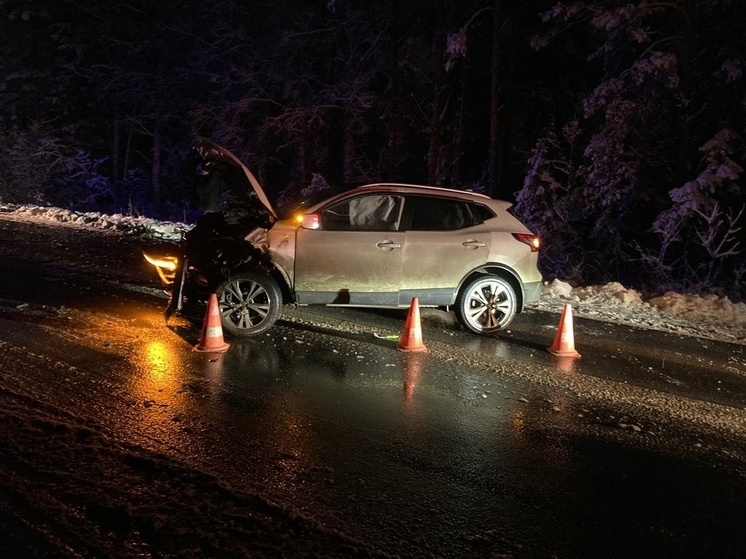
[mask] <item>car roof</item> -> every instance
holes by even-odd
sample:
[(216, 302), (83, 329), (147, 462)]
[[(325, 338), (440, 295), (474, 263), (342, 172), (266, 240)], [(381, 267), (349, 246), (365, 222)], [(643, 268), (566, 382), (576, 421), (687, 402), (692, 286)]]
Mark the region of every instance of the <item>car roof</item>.
[(457, 197), (470, 200), (475, 199), (490, 200), (490, 197), (484, 194), (471, 191), (460, 190), (442, 187), (423, 185), (400, 183), (385, 183), (376, 183), (359, 186), (347, 192), (358, 192), (370, 190), (403, 193), (408, 193), (436, 195)]

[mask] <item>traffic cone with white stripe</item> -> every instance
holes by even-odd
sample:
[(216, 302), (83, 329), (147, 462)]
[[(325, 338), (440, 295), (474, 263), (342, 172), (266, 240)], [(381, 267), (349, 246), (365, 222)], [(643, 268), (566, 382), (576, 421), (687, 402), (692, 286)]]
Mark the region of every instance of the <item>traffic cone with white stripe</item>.
[(581, 355), (575, 350), (574, 343), (574, 333), (572, 315), (572, 305), (566, 304), (562, 312), (557, 332), (552, 346), (546, 349), (553, 354), (562, 357), (580, 357)]
[(412, 352), (424, 352), (428, 350), (424, 345), (422, 339), (422, 335), (418, 297), (413, 297), (405, 324), (404, 330), (397, 348), (401, 351)]
[(217, 297), (216, 293), (212, 293), (209, 298), (207, 310), (203, 324), (199, 343), (194, 347), (194, 351), (218, 353), (223, 353), (229, 348), (229, 344), (224, 341)]

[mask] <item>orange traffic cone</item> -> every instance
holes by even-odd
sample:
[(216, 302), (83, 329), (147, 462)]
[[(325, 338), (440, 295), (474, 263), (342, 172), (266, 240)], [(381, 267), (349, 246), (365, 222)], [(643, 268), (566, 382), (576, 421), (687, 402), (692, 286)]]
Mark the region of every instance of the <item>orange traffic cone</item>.
[(224, 342), (219, 310), (217, 294), (211, 294), (208, 302), (208, 306), (202, 328), (200, 342), (194, 347), (194, 351), (220, 353), (224, 352), (228, 349), (229, 344)]
[(558, 329), (552, 346), (546, 349), (553, 354), (562, 357), (580, 357), (580, 354), (575, 350), (574, 343), (574, 334), (572, 316), (572, 308), (570, 304), (566, 304), (562, 312)]
[(404, 330), (397, 348), (401, 351), (414, 352), (424, 352), (428, 349), (423, 345), (418, 298), (414, 297), (412, 300), (405, 324)]

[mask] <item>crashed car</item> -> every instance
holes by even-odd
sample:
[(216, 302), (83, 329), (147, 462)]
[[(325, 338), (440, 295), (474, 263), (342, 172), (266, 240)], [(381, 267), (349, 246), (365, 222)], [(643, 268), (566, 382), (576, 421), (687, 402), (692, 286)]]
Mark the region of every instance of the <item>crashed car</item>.
[[(172, 296), (166, 314), (181, 313), (187, 303), (205, 301), (210, 293), (217, 293), (223, 329), (235, 336), (251, 336), (267, 331), (279, 317), (283, 303), (378, 308), (408, 308), (416, 296), (420, 306), (453, 309), (464, 329), (484, 335), (504, 329), (523, 308), (541, 295), (542, 278), (537, 266), (540, 239), (509, 212), (510, 203), (479, 194), (436, 187), (386, 183), (372, 184), (302, 202), (289, 214), (277, 214), (251, 171), (229, 151), (204, 139), (196, 148), (207, 183), (202, 190), (204, 214), (186, 235), (179, 251), (145, 250), (145, 257), (157, 267)], [(217, 186), (220, 182), (232, 195), (231, 212), (217, 212)]]

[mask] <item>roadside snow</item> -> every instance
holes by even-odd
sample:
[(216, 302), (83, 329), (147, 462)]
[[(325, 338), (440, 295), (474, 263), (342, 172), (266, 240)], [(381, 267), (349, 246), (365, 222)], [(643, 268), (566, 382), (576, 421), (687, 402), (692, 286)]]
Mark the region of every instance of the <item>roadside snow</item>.
[[(701, 296), (668, 292), (661, 296), (644, 300), (641, 294), (616, 282), (612, 282), (604, 285), (573, 288), (570, 284), (557, 280), (546, 283), (541, 299), (528, 307), (557, 313), (567, 304), (572, 305), (574, 316), (602, 321), (631, 325), (638, 328), (658, 330), (746, 345), (746, 303), (735, 303), (726, 298), (713, 295)], [(82, 213), (58, 208), (23, 205), (0, 204), (0, 212), (23, 220), (51, 222), (74, 227), (88, 227), (121, 231), (125, 233), (162, 240), (177, 240), (192, 227), (184, 223), (165, 222), (143, 217), (124, 216), (120, 214), (108, 215), (90, 212)]]
[(626, 288), (618, 282), (612, 282), (604, 285), (574, 288), (566, 282), (555, 280), (546, 284), (541, 299), (529, 306), (540, 310), (557, 311), (567, 304), (572, 305), (574, 316), (622, 324), (627, 324), (640, 328), (658, 330), (734, 343), (746, 344), (746, 303), (732, 303), (727, 297), (689, 295), (670, 292), (646, 300), (635, 290)]
[(52, 207), (44, 207), (32, 205), (13, 205), (0, 203), (0, 213), (10, 214), (19, 218), (35, 221), (53, 222), (70, 226), (87, 227), (109, 230), (118, 230), (130, 234), (144, 236), (161, 240), (179, 240), (183, 232), (188, 231), (192, 226), (183, 223), (160, 221), (144, 217), (135, 217), (118, 214), (109, 215), (92, 212), (83, 213), (70, 210)]

